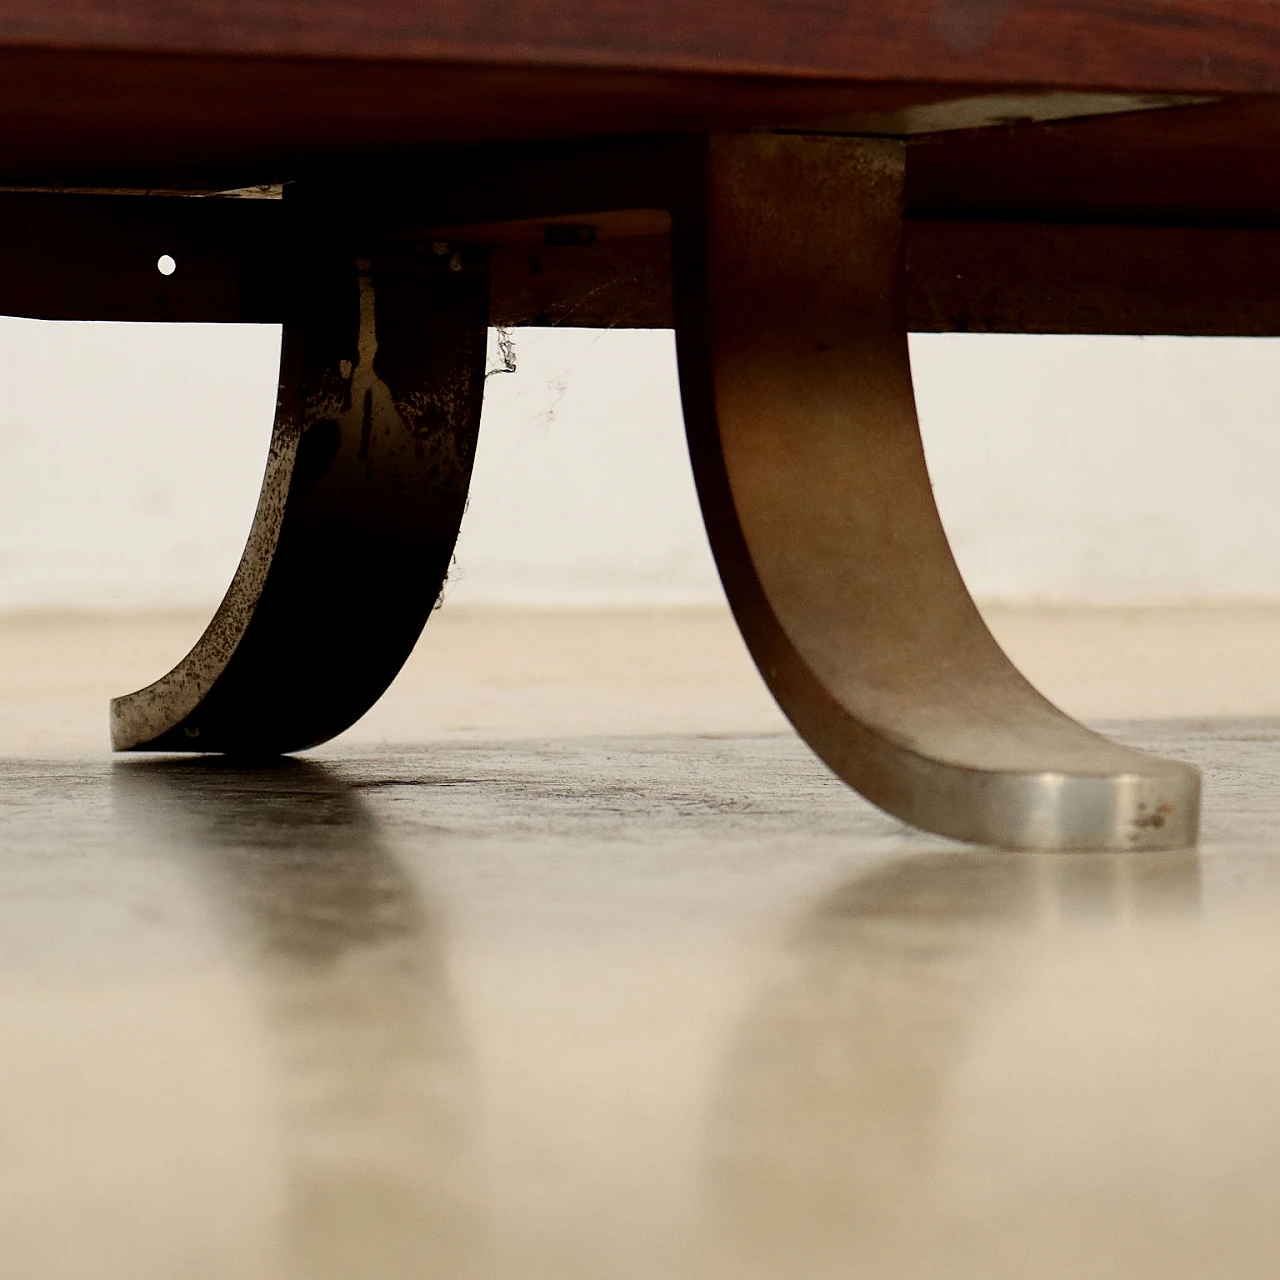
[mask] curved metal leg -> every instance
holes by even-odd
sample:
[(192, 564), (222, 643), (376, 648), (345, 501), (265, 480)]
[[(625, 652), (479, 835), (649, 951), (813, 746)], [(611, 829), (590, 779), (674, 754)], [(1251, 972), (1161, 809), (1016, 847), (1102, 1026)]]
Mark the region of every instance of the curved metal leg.
[(960, 839), (1031, 849), (1120, 849), (1178, 847), (1194, 842), (1198, 821), (1198, 775), (1192, 768), (1117, 746), (1078, 725), (1046, 701), (1016, 670), (991, 637), (959, 576), (933, 501), (915, 413), (900, 285), (903, 148), (889, 142), (758, 134), (711, 138), (706, 149), (705, 197), (674, 214), (677, 333), (682, 391), (699, 493), (722, 577), (745, 639), (773, 694), (803, 737), (835, 772), (877, 805), (916, 826)]
[(482, 256), (421, 254), (321, 261), (307, 271), (294, 322), (284, 328), (280, 399), (260, 501), (245, 552), (223, 603), (190, 654), (155, 684), (112, 702), (112, 736), (115, 749), (275, 754), (315, 745), (348, 728), (381, 695), (407, 658), (442, 588), (465, 504), (483, 395), (488, 272)]

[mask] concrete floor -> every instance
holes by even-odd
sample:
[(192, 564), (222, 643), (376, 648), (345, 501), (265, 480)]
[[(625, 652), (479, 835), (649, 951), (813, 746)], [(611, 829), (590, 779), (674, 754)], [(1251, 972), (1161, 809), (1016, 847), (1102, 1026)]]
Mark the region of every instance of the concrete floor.
[(0, 1270), (22, 1280), (290, 1280), (475, 1276), (503, 1280), (1134, 1278), (1274, 1277), (1280, 1269), (1280, 858), (1280, 722), (1261, 718), (1280, 710), (1280, 610), (997, 615), (995, 625), (1026, 669), (1077, 714), (1165, 716), (1114, 728), (1126, 740), (1190, 759), (1206, 770), (1206, 832), (1201, 850), (1161, 855), (1018, 855), (964, 847), (909, 832), (838, 785), (776, 719), (723, 615), (440, 615), (391, 698), (352, 733), (307, 758), (251, 773), (212, 761), (108, 757), (101, 696), (147, 679), (182, 650), (193, 618), (0, 620), (0, 806)]

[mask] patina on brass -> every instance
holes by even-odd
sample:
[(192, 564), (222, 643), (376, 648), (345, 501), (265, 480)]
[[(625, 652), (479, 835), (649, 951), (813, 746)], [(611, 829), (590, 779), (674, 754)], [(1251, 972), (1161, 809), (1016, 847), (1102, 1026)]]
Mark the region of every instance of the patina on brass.
[(706, 146), (704, 190), (676, 213), (673, 246), (677, 332), (682, 390), (695, 474), (721, 576), (746, 641), (774, 696), (802, 736), (837, 774), (886, 811), (927, 830), (966, 840), (1027, 849), (1147, 849), (1186, 846), (1197, 834), (1199, 782), (1195, 769), (1113, 744), (1060, 713), (1021, 676), (990, 635), (956, 568), (933, 499), (915, 411), (902, 298), (902, 145), (874, 140), (758, 134), (713, 137)]
[(246, 755), (276, 754), (316, 745), (352, 725), (382, 695), (411, 651), (445, 580), (467, 495), (483, 393), (488, 304), (484, 252), (375, 243), (367, 256), (298, 253), (307, 260), (284, 335), (278, 411), (260, 501), (242, 560), (220, 609), (194, 648), (172, 671), (148, 687), (112, 702), (112, 742), (117, 750), (209, 751)]
[[(193, 653), (157, 684), (113, 704), (117, 748), (265, 753), (300, 749), (349, 726), (391, 682), (437, 597), (463, 509), (482, 397), (487, 253), (545, 235), (596, 195), (599, 216), (570, 218), (577, 238), (563, 252), (590, 254), (617, 232), (653, 233), (648, 221), (623, 225), (609, 211), (668, 211), (680, 377), (693, 464), (711, 540), (731, 604), (763, 677), (800, 734), (839, 776), (887, 811), (933, 833), (1026, 849), (1152, 849), (1188, 846), (1198, 833), (1197, 771), (1113, 744), (1060, 713), (1017, 672), (987, 630), (955, 566), (932, 496), (913, 399), (906, 335), (902, 142), (824, 135), (723, 134), (612, 149), (571, 148), (457, 157), (424, 188), (381, 193), (385, 225), (401, 227), (398, 251), (304, 266), (307, 304), (287, 323), (280, 413), (257, 523), (228, 599)], [(373, 202), (364, 188), (358, 197), (323, 204), (326, 235), (347, 234)]]

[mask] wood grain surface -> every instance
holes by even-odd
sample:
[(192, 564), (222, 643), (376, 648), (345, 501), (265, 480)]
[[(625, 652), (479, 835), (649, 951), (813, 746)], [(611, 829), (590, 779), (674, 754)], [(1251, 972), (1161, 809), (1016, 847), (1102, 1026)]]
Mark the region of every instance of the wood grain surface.
[(306, 162), (469, 142), (698, 132), (802, 123), (863, 110), (878, 111), (980, 91), (974, 86), (899, 85), (613, 69), (471, 66), (428, 62), (10, 49), (0, 44), (0, 181), (8, 185), (26, 178), (112, 180), (105, 185), (135, 185), (135, 180), (236, 185), (294, 177)]
[(0, 12), (0, 45), (25, 48), (463, 62), (480, 65), (524, 64), (882, 80), (932, 80), (1219, 92), (1252, 92), (1280, 90), (1280, 6), (1272, 0), (734, 0), (437, 0), (119, 0), (7, 0)]

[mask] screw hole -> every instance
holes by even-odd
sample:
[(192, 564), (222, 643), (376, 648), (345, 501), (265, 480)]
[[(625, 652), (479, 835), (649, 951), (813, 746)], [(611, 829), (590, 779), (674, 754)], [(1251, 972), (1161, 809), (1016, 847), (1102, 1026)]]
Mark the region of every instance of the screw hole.
[(157, 259), (156, 266), (159, 273), (167, 277), (172, 275), (176, 270), (177, 264), (175, 259), (170, 254), (164, 254)]

